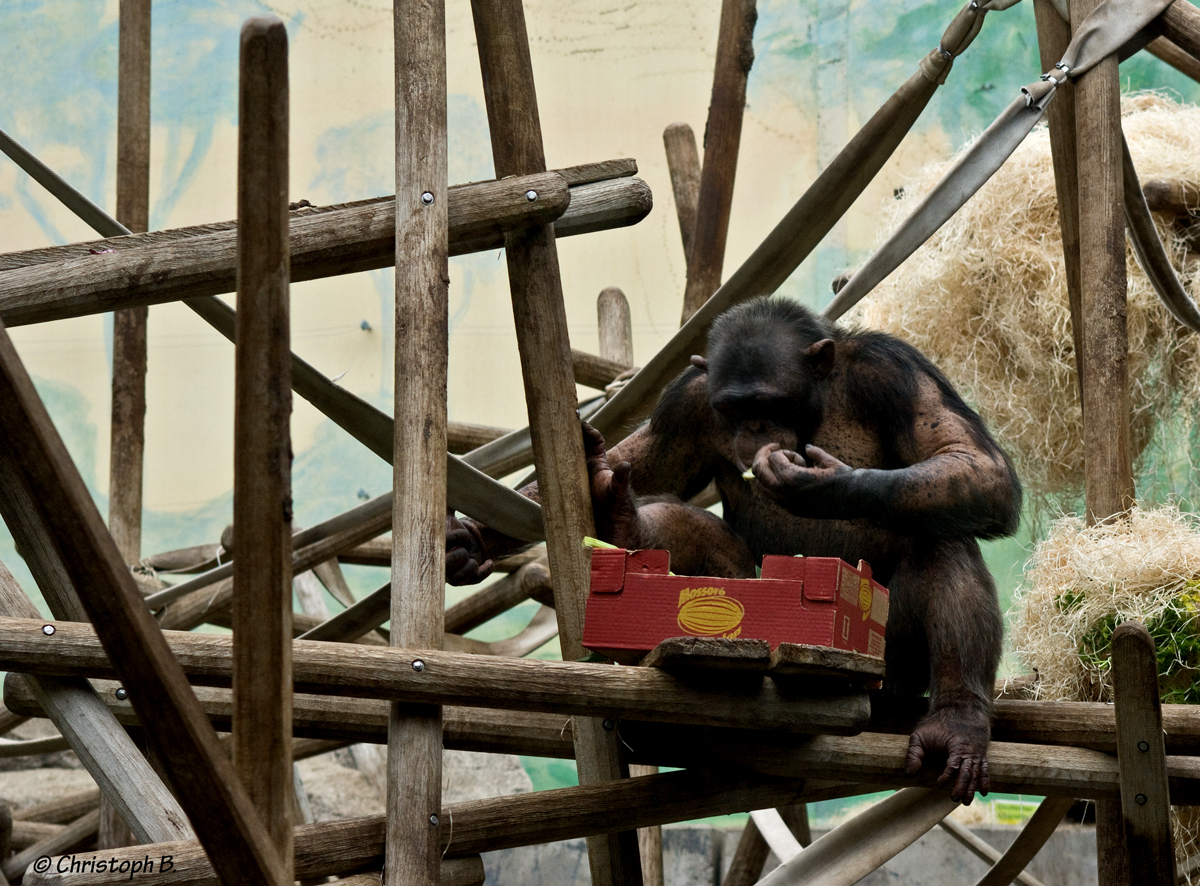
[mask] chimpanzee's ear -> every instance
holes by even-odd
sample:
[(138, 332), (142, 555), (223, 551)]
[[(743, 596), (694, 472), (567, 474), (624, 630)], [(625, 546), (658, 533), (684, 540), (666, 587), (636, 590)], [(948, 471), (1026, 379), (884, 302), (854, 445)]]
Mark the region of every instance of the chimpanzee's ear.
[(830, 339), (824, 339), (815, 343), (805, 350), (805, 361), (816, 380), (823, 380), (832, 372), (836, 357), (836, 347), (834, 341)]
[(705, 357), (698, 355), (692, 355), (690, 359), (693, 366), (694, 366), (702, 371), (707, 371), (708, 365)]

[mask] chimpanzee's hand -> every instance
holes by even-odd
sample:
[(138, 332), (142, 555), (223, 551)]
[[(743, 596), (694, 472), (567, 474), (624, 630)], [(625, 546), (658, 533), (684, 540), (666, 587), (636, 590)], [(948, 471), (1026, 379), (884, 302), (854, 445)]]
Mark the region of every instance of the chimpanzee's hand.
[(596, 529), (599, 538), (620, 547), (637, 548), (637, 510), (629, 486), (632, 465), (626, 460), (609, 467), (606, 444), (600, 432), (583, 420), (582, 427)]
[(805, 447), (808, 462), (796, 452), (784, 449), (777, 442), (761, 447), (754, 459), (753, 472), (765, 494), (790, 511), (803, 515), (829, 504), (828, 499), (839, 478), (851, 473), (854, 469), (812, 444)]
[(449, 584), (457, 586), (478, 583), (493, 572), (493, 561), (485, 558), (481, 540), (473, 526), (465, 525), (456, 518), (453, 511), (448, 511), (446, 519), (446, 580)]
[(939, 767), (944, 760), (944, 768), (937, 780), (938, 787), (953, 782), (951, 798), (967, 805), (971, 803), (977, 790), (986, 796), (990, 787), (986, 755), (990, 730), (987, 714), (971, 707), (947, 707), (932, 711), (919, 723), (911, 736), (906, 761), (906, 771), (910, 776), (918, 773), (925, 761)]

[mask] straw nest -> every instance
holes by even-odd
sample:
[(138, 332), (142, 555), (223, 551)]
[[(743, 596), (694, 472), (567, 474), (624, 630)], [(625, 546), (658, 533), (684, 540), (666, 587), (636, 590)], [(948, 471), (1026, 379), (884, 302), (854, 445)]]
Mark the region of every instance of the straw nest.
[[(1127, 521), (1088, 527), (1077, 517), (1060, 518), (1037, 547), (1025, 574), (1026, 586), (1014, 600), (1011, 636), (1015, 652), (1036, 675), (1035, 691), (1038, 698), (1053, 700), (1111, 701), (1110, 645), (1113, 628), (1130, 618), (1144, 623), (1155, 640), (1163, 701), (1195, 704), (1200, 700), (1200, 619), (1200, 519), (1170, 506), (1134, 510)], [(1173, 810), (1176, 856), (1180, 862), (1197, 852), (1200, 817), (1193, 807)], [(1200, 871), (1188, 881), (1200, 882)]]
[[(1083, 488), (1083, 432), (1048, 130), (1039, 126), (987, 184), (961, 210), (852, 314), (852, 322), (894, 333), (923, 350), (978, 409), (1013, 458), (1027, 488), (1037, 498), (1056, 495), (1060, 501), (1077, 500)], [(1200, 339), (1180, 327), (1163, 307), (1127, 248), (1129, 361), (1134, 453), (1141, 455), (1160, 423), (1183, 414), (1193, 423), (1200, 397)], [(1123, 99), (1124, 130), (1141, 179), (1168, 178), (1200, 183), (1200, 108), (1176, 103), (1159, 93), (1140, 93)], [(890, 206), (892, 228), (909, 215), (916, 201), (936, 183), (949, 164), (941, 163), (924, 168)], [(1160, 233), (1185, 285), (1195, 298), (1199, 284), (1195, 265), (1184, 261), (1188, 249), (1181, 233), (1165, 218), (1157, 217)]]

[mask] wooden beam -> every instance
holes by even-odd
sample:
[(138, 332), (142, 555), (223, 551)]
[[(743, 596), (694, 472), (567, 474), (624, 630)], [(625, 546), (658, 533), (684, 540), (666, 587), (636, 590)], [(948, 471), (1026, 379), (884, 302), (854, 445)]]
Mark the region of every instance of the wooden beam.
[[(109, 529), (127, 563), (137, 563), (140, 557), (146, 366), (147, 362), (147, 308), (142, 306), (117, 312), (114, 317), (109, 502)], [(117, 219), (132, 232), (145, 232), (148, 228), (150, 158), (151, 10), (150, 0), (121, 0), (119, 11), (119, 52), (117, 134)], [(102, 822), (100, 840), (102, 848), (109, 846), (108, 820)]]
[(729, 869), (721, 882), (721, 886), (752, 886), (760, 880), (763, 869), (771, 850), (753, 819), (748, 819), (744, 827)]
[[(78, 244), (79, 254), (51, 261), (21, 264), (28, 259), (9, 257), (8, 264), (18, 264), (0, 278), (0, 316), (9, 327), (138, 306), (227, 293), (235, 289), (236, 233), (233, 229), (165, 240), (163, 234), (134, 235)], [(621, 178), (568, 188), (559, 174), (543, 172), (537, 176), (461, 186), (449, 196), (452, 221), (462, 225), (451, 228), (452, 254), (495, 250), (503, 246), (503, 231), (538, 221), (553, 221), (560, 237), (636, 224), (652, 209), (652, 195), (641, 178)], [(297, 282), (390, 266), (394, 259), (394, 199), (291, 218), (292, 280)], [(112, 254), (90, 255), (88, 248), (116, 249)], [(491, 233), (480, 233), (480, 217), (485, 218)], [(534, 189), (540, 197), (532, 204), (524, 195)]]
[[(991, 867), (1001, 860), (1004, 854), (979, 837), (969, 828), (950, 817), (946, 817), (938, 825), (973, 854)], [(1043, 886), (1043, 884), (1026, 871), (1022, 870), (1011, 880), (1023, 886)], [(1074, 799), (1067, 802), (1073, 803)]]
[(1181, 49), (1165, 37), (1158, 37), (1145, 48), (1149, 53), (1194, 80), (1200, 81), (1200, 62), (1190, 54)]
[[(228, 760), (221, 754), (214, 734), (152, 617), (34, 388), (4, 328), (0, 324), (0, 449), (8, 451), (37, 510), (37, 514), (90, 618), (114, 656), (120, 676), (132, 694), (152, 750), (166, 765), (171, 781), (201, 841), (211, 849), (224, 879), (230, 883), (243, 882), (248, 876), (281, 885), (279, 861)], [(47, 642), (54, 640), (39, 627), (36, 632)]]
[(632, 366), (634, 362), (632, 334), (632, 323), (628, 301), (623, 292), (618, 287), (609, 287), (602, 290), (597, 300), (597, 311), (599, 338), (599, 353), (602, 358), (627, 366)]
[(548, 570), (542, 563), (532, 562), (448, 608), (445, 613), (445, 632), (464, 634), (529, 598), (535, 587), (550, 587), (550, 575)]
[(458, 454), (466, 453), (508, 433), (510, 429), (506, 429), (466, 423), (448, 423), (447, 430), (447, 445), (448, 451)]
[[(580, 544), (583, 537), (595, 535), (582, 437), (576, 414), (568, 331), (553, 228), (544, 226), (506, 235), (506, 257), (538, 480), (564, 660), (582, 658), (583, 611), (590, 580), (588, 552)], [(545, 169), (545, 157), (522, 0), (473, 0), (472, 5), (496, 175), (525, 175)], [(576, 760), (581, 784), (594, 784), (628, 775), (615, 731), (604, 729), (602, 719), (575, 723)], [(593, 886), (642, 886), (636, 832), (631, 830), (587, 841)]]
[(757, 17), (756, 0), (723, 0), (711, 98), (704, 140), (704, 157), (699, 186), (694, 235), (688, 252), (686, 289), (681, 324), (685, 323), (720, 286), (740, 140), (748, 75), (754, 59), (752, 36)]
[[(845, 795), (846, 786), (725, 773), (680, 771), (589, 786), (573, 787), (467, 802), (447, 807), (438, 827), (448, 861), (457, 857), (602, 833), (615, 826), (641, 827), (775, 805), (784, 805)], [(383, 857), (384, 819), (382, 815), (296, 827), (296, 877), (335, 875), (379, 865)], [(160, 882), (198, 886), (216, 886), (209, 861), (196, 843), (168, 843), (114, 850), (116, 859), (173, 856), (172, 878)], [(128, 882), (128, 871), (122, 874), (31, 874), (25, 881), (30, 886), (104, 886)]]
[(1046, 797), (1014, 841), (983, 878), (978, 881), (977, 886), (1009, 886), (1020, 874), (1045, 843), (1052, 835), (1074, 801), (1071, 797)]
[(685, 123), (673, 123), (666, 127), (663, 134), (664, 146), (670, 175), (686, 265), (694, 238), (701, 174), (701, 168), (695, 136), (691, 127)]
[(0, 865), (0, 873), (9, 880), (19, 879), (29, 866), (43, 856), (57, 855), (78, 848), (96, 836), (99, 827), (100, 813), (98, 809), (85, 814), (65, 827), (13, 855)]
[(1183, 2), (1176, 2), (1167, 7), (1156, 21), (1162, 36), (1193, 58), (1200, 58), (1200, 10), (1192, 3), (1183, 0)]
[(233, 760), (242, 784), (258, 811), (279, 858), (281, 879), (292, 882), (293, 774), (291, 754), (292, 519), (290, 414), (292, 409), (289, 316), (288, 189), (288, 38), (283, 22), (274, 17), (250, 18), (241, 29), (238, 131), (238, 299), (235, 374), (234, 523), (237, 555), (233, 563)]
[[(748, 725), (794, 733), (816, 732), (855, 733), (867, 723), (870, 705), (866, 694), (836, 685), (781, 689), (771, 680), (749, 681), (737, 687), (696, 685), (652, 668), (627, 668), (597, 664), (479, 656), (428, 649), (414, 650), (310, 641), (293, 641), (293, 674), (295, 692), (397, 700), (415, 704), (453, 704), (609, 718), (627, 716), (706, 725)], [(56, 622), (52, 636), (43, 634), (44, 621), (0, 618), (0, 669), (36, 674), (114, 678), (116, 670), (90, 625)], [(231, 638), (211, 633), (161, 632), (175, 661), (198, 685), (231, 685)]]
[[(394, 443), (391, 629), (391, 646), (437, 649), (442, 645), (445, 583), (446, 452), (448, 337), (448, 271), (446, 23), (444, 1), (400, 3), (394, 5), (396, 156)], [(438, 886), (443, 850), (438, 827), (441, 814), (442, 712), (440, 706), (394, 704), (390, 707), (387, 770), (386, 882), (395, 886)], [(410, 660), (410, 672), (420, 673), (425, 665)]]
[(1148, 886), (1174, 886), (1176, 878), (1170, 815), (1170, 801), (1162, 723), (1159, 680), (1154, 640), (1142, 624), (1130, 621), (1117, 626), (1112, 635), (1112, 671), (1118, 739), (1118, 757), (1124, 832), (1130, 858), (1131, 881)]
[[(1084, 368), (1083, 328), (1079, 242), (1079, 195), (1075, 105), (1075, 89), (1062, 89), (1047, 109), (1047, 115), (1058, 205), (1059, 223), (1063, 246), (1067, 288), (1077, 380), (1077, 389), (1082, 399)], [(1070, 25), (1062, 19), (1051, 0), (1033, 0), (1041, 64), (1044, 71), (1050, 71), (1066, 51), (1071, 36)]]
[(571, 349), (571, 360), (574, 379), (576, 383), (596, 389), (602, 390), (622, 373), (630, 369), (631, 365), (601, 356), (591, 354), (575, 349)]

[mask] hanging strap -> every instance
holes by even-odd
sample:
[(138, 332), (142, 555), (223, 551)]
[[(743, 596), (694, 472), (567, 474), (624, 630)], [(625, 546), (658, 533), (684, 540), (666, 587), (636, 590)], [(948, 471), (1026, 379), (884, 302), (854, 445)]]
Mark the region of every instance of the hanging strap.
[(830, 319), (837, 319), (872, 290), (941, 227), (993, 175), (1038, 122), (1059, 85), (1069, 77), (1077, 76), (1137, 38), (1140, 31), (1164, 10), (1173, 0), (1106, 0), (1081, 22), (1060, 62), (1038, 82), (1022, 88), (1021, 93), (954, 164), (886, 243), (857, 271), (822, 313)]
[(1163, 304), (1179, 323), (1195, 332), (1200, 332), (1200, 310), (1182, 285), (1168, 257), (1153, 221), (1126, 142), (1122, 135), (1125, 215), (1130, 238), (1138, 261)]
[(815, 248), (860, 195), (897, 148), (951, 68), (954, 58), (971, 44), (987, 11), (1005, 9), (1019, 0), (972, 0), (961, 10), (947, 28), (938, 47), (931, 51), (918, 65), (918, 70), (897, 90), (848, 143), (758, 247), (656, 355), (588, 421), (607, 436), (621, 435), (625, 425), (646, 410), (663, 386), (686, 365), (690, 355), (701, 350), (709, 325), (723, 310), (756, 296), (773, 293)]

